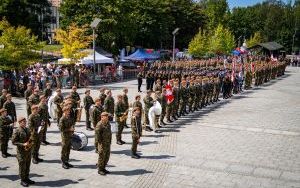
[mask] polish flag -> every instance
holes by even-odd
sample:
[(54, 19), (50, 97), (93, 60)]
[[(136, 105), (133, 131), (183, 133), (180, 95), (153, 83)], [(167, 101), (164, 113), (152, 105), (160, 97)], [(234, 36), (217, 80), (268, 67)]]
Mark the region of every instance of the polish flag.
[(167, 102), (168, 104), (172, 103), (174, 101), (174, 97), (171, 85), (169, 84), (168, 83), (165, 87), (166, 91), (165, 98), (166, 96)]

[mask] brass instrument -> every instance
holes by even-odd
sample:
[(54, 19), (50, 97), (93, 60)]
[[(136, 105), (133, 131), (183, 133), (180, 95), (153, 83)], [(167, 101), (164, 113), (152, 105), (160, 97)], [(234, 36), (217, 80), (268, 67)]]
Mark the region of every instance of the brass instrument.
[(26, 143), (28, 144), (25, 146), (24, 145), (24, 150), (27, 151), (28, 151), (32, 148), (33, 144), (33, 141), (31, 136)]
[(126, 121), (127, 117), (128, 119), (128, 114), (129, 110), (127, 109), (120, 118), (121, 123), (122, 122)]

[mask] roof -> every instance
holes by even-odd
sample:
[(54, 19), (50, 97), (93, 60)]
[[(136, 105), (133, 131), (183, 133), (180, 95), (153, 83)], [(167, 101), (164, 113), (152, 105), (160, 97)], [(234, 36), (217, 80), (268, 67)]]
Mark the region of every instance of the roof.
[(278, 50), (283, 48), (285, 47), (276, 42), (268, 42), (266, 43), (260, 43), (254, 46), (253, 46), (250, 48), (248, 49), (252, 49), (258, 47), (262, 47), (270, 51), (273, 51)]

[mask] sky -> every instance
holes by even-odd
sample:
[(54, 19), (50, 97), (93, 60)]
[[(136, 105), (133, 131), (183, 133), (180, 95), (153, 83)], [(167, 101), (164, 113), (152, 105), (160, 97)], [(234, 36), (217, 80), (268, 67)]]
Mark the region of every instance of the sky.
[[(263, 2), (265, 0), (227, 0), (228, 3), (230, 8), (231, 9), (238, 6), (239, 7), (243, 7), (255, 5), (255, 4)], [(285, 3), (289, 1), (290, 0), (283, 0)]]

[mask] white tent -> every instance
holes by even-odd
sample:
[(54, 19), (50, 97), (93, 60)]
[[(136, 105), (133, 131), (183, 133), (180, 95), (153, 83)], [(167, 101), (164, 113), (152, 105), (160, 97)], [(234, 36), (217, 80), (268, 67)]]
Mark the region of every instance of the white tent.
[[(106, 57), (102, 55), (97, 52), (95, 52), (95, 64), (110, 64), (114, 63), (113, 59), (111, 58)], [(94, 58), (93, 53), (91, 54), (90, 55), (86, 57), (81, 60), (81, 64), (88, 65), (90, 65), (94, 63)]]

